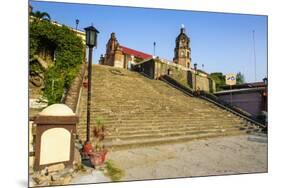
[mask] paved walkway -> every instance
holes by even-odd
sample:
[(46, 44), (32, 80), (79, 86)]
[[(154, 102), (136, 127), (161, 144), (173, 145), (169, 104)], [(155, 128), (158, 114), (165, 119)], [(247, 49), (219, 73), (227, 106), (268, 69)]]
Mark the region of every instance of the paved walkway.
[[(129, 150), (110, 152), (108, 158), (114, 161), (119, 167), (125, 171), (125, 177), (120, 181), (169, 178), (203, 176), (244, 173), (267, 172), (267, 139), (264, 137), (260, 137), (245, 135), (239, 136), (214, 138), (203, 140), (197, 140), (189, 142), (176, 144), (133, 149)], [(106, 182), (110, 180), (97, 171), (93, 171), (93, 173), (76, 177), (71, 183), (73, 184), (80, 183), (89, 183)]]
[(215, 175), (230, 174), (260, 172), (267, 172), (267, 141), (265, 137), (258, 138), (247, 135), (239, 136), (215, 138), (170, 145), (165, 145), (147, 148), (140, 148), (136, 149), (112, 152), (109, 155), (109, 159), (111, 159), (124, 170), (126, 175), (122, 180), (160, 179), (162, 178), (185, 177)]

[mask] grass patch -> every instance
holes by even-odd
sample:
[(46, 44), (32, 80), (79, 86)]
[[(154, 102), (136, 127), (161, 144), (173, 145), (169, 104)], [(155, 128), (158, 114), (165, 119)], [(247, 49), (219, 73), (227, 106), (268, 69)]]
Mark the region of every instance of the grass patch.
[(112, 181), (117, 181), (121, 180), (121, 178), (125, 175), (124, 171), (120, 169), (120, 168), (116, 166), (112, 160), (109, 160), (105, 162), (105, 167), (106, 173)]

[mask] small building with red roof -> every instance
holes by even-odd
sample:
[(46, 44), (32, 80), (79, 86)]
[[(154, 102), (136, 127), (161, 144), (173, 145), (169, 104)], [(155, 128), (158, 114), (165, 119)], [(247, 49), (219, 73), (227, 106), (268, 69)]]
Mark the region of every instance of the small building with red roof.
[(100, 64), (116, 67), (120, 68), (131, 69), (131, 65), (143, 61), (143, 60), (152, 58), (152, 55), (133, 49), (120, 45), (115, 35), (115, 33), (111, 33), (111, 36), (106, 46), (106, 50), (105, 57), (101, 56), (100, 60)]

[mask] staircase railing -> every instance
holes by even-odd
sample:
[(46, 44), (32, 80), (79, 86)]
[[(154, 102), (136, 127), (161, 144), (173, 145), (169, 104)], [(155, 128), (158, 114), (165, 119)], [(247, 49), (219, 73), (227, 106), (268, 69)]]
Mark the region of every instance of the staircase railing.
[(82, 66), (81, 78), (79, 83), (78, 92), (78, 96), (76, 100), (75, 107), (75, 113), (78, 114), (78, 112), (80, 104), (81, 97), (82, 91), (83, 83), (85, 76), (87, 66), (88, 65), (84, 64)]
[(179, 82), (167, 75), (164, 75), (159, 78), (159, 79), (167, 83), (173, 87), (181, 91), (190, 96), (195, 96), (200, 97), (200, 98), (212, 103), (219, 107), (232, 113), (254, 124), (258, 126), (264, 130), (267, 130), (267, 126), (258, 120), (253, 117), (249, 114), (241, 109), (231, 105), (228, 103), (220, 99), (216, 96), (210, 93), (203, 91), (201, 91), (198, 93), (191, 89), (179, 83)]
[[(78, 112), (81, 95), (83, 83), (84, 76), (86, 71), (86, 64), (83, 63), (79, 72), (72, 84), (71, 88), (67, 91), (65, 99), (63, 102), (70, 106), (73, 111), (77, 114)], [(71, 96), (70, 91), (74, 91), (75, 95), (73, 96)], [(75, 97), (72, 99), (70, 98)], [(76, 85), (75, 83), (76, 81)]]
[(177, 89), (190, 96), (194, 96), (194, 90), (187, 87), (183, 85), (171, 77), (167, 75), (163, 75), (159, 77), (159, 80), (163, 81), (168, 84)]

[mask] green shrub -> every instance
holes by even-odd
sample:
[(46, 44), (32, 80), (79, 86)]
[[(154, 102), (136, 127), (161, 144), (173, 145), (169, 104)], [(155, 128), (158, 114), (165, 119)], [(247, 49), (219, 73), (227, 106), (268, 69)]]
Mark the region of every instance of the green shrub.
[[(76, 35), (72, 30), (65, 26), (58, 26), (51, 23), (45, 20), (30, 22), (30, 33), (29, 37), (30, 39), (29, 43), (30, 47), (29, 58), (32, 59), (35, 55), (39, 54), (41, 48), (45, 46), (52, 46), (55, 51), (55, 55), (56, 59), (53, 65), (44, 72), (44, 95), (47, 99), (49, 104), (57, 103), (60, 102), (64, 92), (64, 90), (69, 88), (76, 75), (78, 74), (81, 64), (83, 60), (84, 47), (81, 38)], [(38, 67), (31, 66), (32, 71)]]

